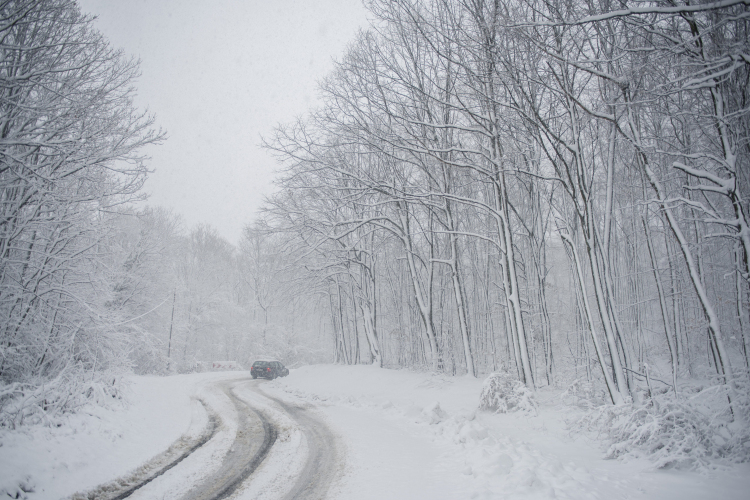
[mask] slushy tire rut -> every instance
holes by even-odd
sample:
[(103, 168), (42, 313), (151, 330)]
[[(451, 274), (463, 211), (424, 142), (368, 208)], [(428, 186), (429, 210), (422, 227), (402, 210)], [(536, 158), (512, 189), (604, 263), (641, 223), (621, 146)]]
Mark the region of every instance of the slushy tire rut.
[[(221, 500), (229, 497), (259, 468), (277, 440), (278, 432), (277, 427), (263, 411), (255, 409), (234, 394), (232, 388), (241, 383), (247, 383), (249, 378), (222, 382), (217, 385), (235, 405), (237, 417), (237, 430), (235, 438), (220, 467), (189, 491), (181, 500)], [(278, 408), (299, 425), (308, 445), (308, 456), (291, 489), (283, 496), (283, 500), (324, 499), (332, 482), (340, 474), (341, 458), (336, 445), (337, 438), (317, 415), (304, 407), (283, 402), (265, 393), (252, 384), (251, 389), (276, 404)], [(91, 491), (74, 495), (71, 500), (124, 500), (144, 486), (173, 468), (213, 438), (220, 428), (221, 419), (202, 401), (210, 420), (200, 437), (191, 439), (184, 437), (172, 444), (168, 450), (148, 462), (129, 475), (102, 485)]]
[[(228, 385), (224, 384), (223, 390), (233, 402), (237, 410), (238, 420), (238, 429), (236, 438), (220, 469), (209, 477), (186, 496), (184, 500), (220, 500), (228, 497), (254, 472), (266, 457), (277, 438), (277, 429), (266, 417), (262, 412), (255, 410), (234, 395)], [(262, 432), (263, 438), (261, 443), (258, 437)]]
[(104, 484), (86, 493), (75, 493), (70, 500), (122, 500), (129, 497), (136, 491), (173, 468), (215, 436), (219, 427), (219, 418), (203, 401), (199, 400), (208, 414), (209, 420), (208, 424), (201, 435), (196, 438), (190, 439), (186, 437), (182, 437), (170, 446), (166, 451), (139, 467), (129, 475)]
[(339, 473), (340, 455), (336, 445), (337, 439), (324, 422), (313, 413), (304, 407), (286, 403), (266, 395), (274, 401), (284, 410), (286, 414), (297, 422), (305, 435), (308, 445), (308, 456), (304, 467), (291, 491), (282, 500), (317, 500), (325, 498), (332, 483)]

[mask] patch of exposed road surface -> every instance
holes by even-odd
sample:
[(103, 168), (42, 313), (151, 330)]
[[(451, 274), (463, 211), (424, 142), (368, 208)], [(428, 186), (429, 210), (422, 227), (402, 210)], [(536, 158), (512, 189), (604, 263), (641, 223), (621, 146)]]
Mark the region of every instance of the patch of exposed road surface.
[[(259, 498), (291, 500), (324, 499), (343, 468), (338, 438), (309, 405), (299, 406), (276, 398), (261, 390), (261, 383), (248, 378), (216, 382), (212, 390), (225, 394), (233, 404), (237, 414), (237, 429), (234, 438), (219, 467), (181, 496), (182, 500), (209, 500)], [(208, 424), (198, 438), (188, 439), (184, 437), (177, 441), (166, 451), (128, 475), (100, 486), (90, 492), (73, 495), (73, 499), (94, 499), (121, 500), (127, 498), (149, 483), (156, 487), (161, 476), (168, 471), (172, 475), (181, 473), (180, 462), (201, 447), (211, 447), (212, 439), (223, 424), (221, 416), (201, 401), (208, 414)]]

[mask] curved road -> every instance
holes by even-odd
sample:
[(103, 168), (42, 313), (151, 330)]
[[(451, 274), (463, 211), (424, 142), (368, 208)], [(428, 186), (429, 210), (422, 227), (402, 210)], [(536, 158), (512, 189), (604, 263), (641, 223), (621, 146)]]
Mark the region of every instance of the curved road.
[[(285, 500), (324, 499), (334, 479), (339, 475), (341, 457), (336, 445), (337, 438), (320, 418), (306, 406), (299, 406), (282, 401), (261, 390), (261, 382), (249, 378), (217, 382), (217, 389), (225, 393), (234, 404), (238, 414), (238, 429), (234, 440), (219, 469), (185, 495), (184, 500), (221, 500), (229, 497), (244, 484), (251, 484), (255, 474), (260, 473), (264, 460), (272, 452), (277, 440), (279, 426), (274, 420), (274, 413), (279, 412), (295, 422), (304, 435), (307, 444), (308, 456), (292, 488), (281, 497)], [(98, 499), (119, 500), (127, 498), (143, 486), (153, 481), (170, 469), (179, 474), (179, 463), (199, 448), (208, 445), (217, 431), (221, 417), (208, 408), (209, 424), (199, 438), (183, 445), (184, 438), (179, 440), (166, 452), (150, 461), (133, 474), (98, 487), (90, 492), (74, 495), (73, 499)], [(256, 408), (236, 394), (236, 388), (250, 389), (274, 410)], [(174, 452), (168, 453), (179, 444), (182, 451), (175, 459)]]

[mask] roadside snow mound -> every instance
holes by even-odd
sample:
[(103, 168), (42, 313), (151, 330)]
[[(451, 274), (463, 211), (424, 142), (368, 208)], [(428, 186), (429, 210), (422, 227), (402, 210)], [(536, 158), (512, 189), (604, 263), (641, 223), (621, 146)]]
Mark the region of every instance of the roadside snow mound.
[(500, 432), (492, 432), (485, 424), (498, 419), (514, 419), (513, 415), (501, 416), (488, 416), (484, 419), (474, 413), (451, 416), (439, 424), (427, 427), (435, 439), (455, 446), (449, 455), (461, 464), (458, 469), (464, 478), (471, 481), (470, 493), (465, 497), (483, 500), (493, 500), (501, 498), (526, 499), (531, 500), (556, 498), (570, 500), (602, 498), (586, 492), (596, 484), (596, 479), (586, 470), (577, 466), (571, 462), (540, 451), (528, 443)]
[[(263, 391), (270, 390), (300, 407), (307, 403), (341, 423), (341, 415), (350, 416), (342, 431), (371, 446), (359, 449), (371, 465), (366, 470), (380, 472), (409, 463), (411, 481), (431, 476), (457, 488), (432, 495), (418, 495), (406, 488), (411, 482), (397, 483), (391, 475), (389, 481), (374, 481), (373, 476), (353, 474), (348, 492), (368, 492), (363, 495), (331, 495), (336, 499), (360, 498), (364, 500), (416, 498), (494, 500), (504, 499), (611, 500), (702, 499), (706, 498), (747, 499), (750, 464), (731, 464), (740, 460), (724, 458), (717, 464), (713, 458), (702, 459), (717, 465), (706, 475), (681, 470), (655, 471), (648, 449), (658, 451), (662, 439), (664, 458), (686, 453), (691, 439), (702, 443), (700, 435), (680, 442), (678, 429), (669, 430), (669, 419), (676, 418), (666, 404), (670, 394), (659, 392), (659, 414), (648, 408), (633, 416), (634, 407), (600, 406), (606, 398), (598, 384), (580, 381), (564, 392), (553, 388), (541, 388), (532, 399), (523, 386), (514, 392), (517, 383), (505, 374), (494, 374), (486, 382), (469, 376), (451, 377), (440, 374), (384, 369), (371, 366), (314, 365), (294, 369), (289, 377), (263, 383)], [(740, 452), (750, 432), (750, 407), (737, 400), (735, 413), (743, 416), (730, 423), (719, 407), (727, 408), (726, 393), (709, 382), (680, 390), (680, 404), (689, 404), (694, 411), (717, 417), (711, 424), (722, 428), (733, 444), (724, 451)], [(412, 438), (410, 446), (420, 445), (434, 453), (434, 460), (410, 461), (411, 450), (397, 447), (393, 440), (399, 429)], [(601, 441), (613, 446), (609, 456), (625, 460), (602, 460)], [(592, 431), (589, 436), (575, 435), (576, 426)], [(648, 422), (643, 434), (635, 434), (640, 420)], [(382, 435), (390, 446), (372, 446)], [(477, 410), (480, 399), (491, 412)], [(488, 404), (494, 404), (508, 410), (502, 414)], [(682, 443), (682, 450), (667, 443), (671, 440)], [(357, 456), (354, 444), (349, 452)], [(341, 411), (344, 406), (356, 413)], [(379, 435), (387, 428), (393, 432)]]
[(434, 402), (424, 408), (421, 413), (430, 424), (437, 424), (445, 420), (449, 416), (446, 412), (441, 409), (439, 402)]
[(497, 413), (522, 412), (537, 414), (537, 404), (532, 392), (520, 381), (512, 378), (509, 374), (501, 372), (496, 372), (489, 375), (483, 384), (480, 399), (479, 409), (490, 411)]

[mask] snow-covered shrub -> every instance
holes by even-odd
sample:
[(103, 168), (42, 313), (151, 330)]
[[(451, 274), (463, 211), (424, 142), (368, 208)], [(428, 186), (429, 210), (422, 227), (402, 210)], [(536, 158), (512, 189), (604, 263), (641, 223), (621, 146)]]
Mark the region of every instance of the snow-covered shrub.
[(206, 361), (201, 361), (193, 356), (190, 356), (185, 359), (176, 361), (171, 365), (174, 372), (179, 374), (200, 373), (211, 371), (211, 363)]
[(520, 411), (537, 414), (537, 404), (532, 392), (520, 381), (503, 372), (496, 372), (489, 375), (484, 381), (481, 392), (479, 408), (483, 410), (492, 411), (498, 413), (504, 413)]
[(90, 403), (105, 407), (123, 400), (123, 386), (119, 374), (111, 372), (98, 372), (94, 374), (83, 374), (70, 370), (62, 373), (51, 381), (40, 380), (23, 383), (0, 384), (0, 428), (14, 429), (19, 426), (27, 424), (40, 424), (54, 426), (61, 426), (61, 417), (67, 413), (73, 412)]
[(132, 336), (133, 340), (129, 354), (132, 372), (138, 375), (169, 375), (173, 370), (175, 362), (168, 358), (166, 346), (154, 336), (142, 331), (138, 328), (132, 328)]
[(674, 466), (683, 467), (691, 467), (707, 458), (712, 448), (708, 431), (709, 426), (708, 419), (688, 406), (674, 401), (658, 406), (651, 404), (638, 407), (627, 405), (608, 407), (600, 415), (604, 427), (609, 429), (608, 433), (611, 441), (607, 454), (608, 459), (623, 456), (648, 456), (658, 468)]
[(750, 431), (745, 410), (748, 406), (747, 390), (742, 387), (732, 395), (736, 415), (731, 413), (728, 402), (726, 385), (713, 385), (689, 395), (683, 393), (678, 400), (671, 391), (655, 395), (643, 404), (605, 405), (594, 410), (577, 423), (578, 428), (584, 427), (604, 433), (608, 437), (609, 445), (606, 454), (607, 458), (630, 457), (646, 457), (653, 461), (656, 468), (685, 468), (692, 469), (709, 467), (715, 462), (750, 462)]
[(606, 394), (604, 390), (593, 382), (587, 381), (580, 379), (576, 379), (566, 389), (561, 396), (564, 402), (572, 406), (578, 406), (582, 408), (592, 408), (600, 406), (606, 403)]

